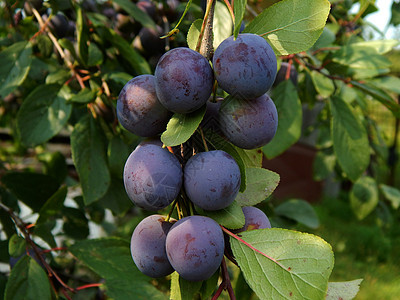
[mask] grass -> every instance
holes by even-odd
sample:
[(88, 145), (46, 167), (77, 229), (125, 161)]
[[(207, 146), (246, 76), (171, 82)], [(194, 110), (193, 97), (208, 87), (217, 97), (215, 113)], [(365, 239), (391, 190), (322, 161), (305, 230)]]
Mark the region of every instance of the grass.
[(400, 248), (400, 239), (398, 222), (394, 221), (391, 226), (382, 227), (377, 225), (376, 219), (376, 215), (372, 215), (365, 220), (361, 221), (357, 220), (345, 200), (332, 199), (324, 201), (315, 207), (321, 222), (321, 226), (313, 232), (323, 238), (332, 245), (335, 255), (335, 266), (329, 281), (348, 281), (360, 278), (364, 279), (361, 285), (360, 291), (355, 299), (366, 300), (391, 300), (400, 299), (400, 256), (398, 255)]

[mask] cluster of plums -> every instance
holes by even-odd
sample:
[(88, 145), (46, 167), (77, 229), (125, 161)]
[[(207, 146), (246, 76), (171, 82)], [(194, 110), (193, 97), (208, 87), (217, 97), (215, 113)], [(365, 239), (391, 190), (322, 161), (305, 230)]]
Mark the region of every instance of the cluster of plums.
[[(153, 137), (163, 132), (173, 113), (188, 114), (208, 104), (216, 79), (218, 86), (230, 95), (218, 105), (217, 117), (219, 129), (227, 140), (240, 148), (251, 149), (263, 146), (273, 138), (277, 128), (277, 113), (274, 103), (266, 93), (272, 85), (277, 73), (276, 58), (272, 49), (264, 39), (254, 34), (240, 34), (236, 40), (231, 37), (222, 42), (215, 52), (212, 69), (209, 61), (196, 51), (183, 47), (170, 50), (161, 57), (156, 67), (154, 75), (140, 75), (129, 81), (122, 89), (117, 102), (117, 116), (122, 126), (136, 135), (144, 137)], [(137, 206), (150, 211), (158, 211), (168, 206), (179, 196), (193, 203), (194, 207), (209, 211), (221, 210), (232, 204), (238, 194), (241, 182), (240, 169), (234, 158), (223, 150), (216, 150), (197, 153), (182, 164), (177, 157), (159, 142), (140, 143), (127, 159), (124, 170), (124, 182), (126, 191), (129, 197)], [(223, 258), (225, 246), (224, 235), (219, 225), (211, 218), (197, 214), (184, 217), (177, 221), (157, 214), (143, 219), (133, 232), (131, 243), (131, 251), (133, 259), (140, 271), (151, 277), (160, 277), (168, 275), (175, 270), (186, 280), (198, 281), (207, 279), (217, 271)], [(271, 227), (267, 216), (259, 209), (252, 207), (242, 207), (245, 218), (245, 226), (234, 232)]]

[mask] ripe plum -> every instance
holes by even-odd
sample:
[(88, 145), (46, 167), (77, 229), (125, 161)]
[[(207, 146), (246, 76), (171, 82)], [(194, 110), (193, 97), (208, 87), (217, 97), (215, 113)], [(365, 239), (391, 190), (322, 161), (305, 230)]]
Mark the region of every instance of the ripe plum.
[(235, 160), (227, 153), (221, 150), (216, 150), (212, 151), (199, 153), (189, 159), (184, 169), (184, 185), (186, 193), (192, 202), (198, 206), (206, 210), (217, 210), (222, 209), (230, 205), (234, 200), (238, 194), (241, 182), (241, 177), (239, 168)]
[(155, 70), (156, 84), (156, 93), (161, 103), (169, 110), (178, 113), (189, 113), (198, 109), (206, 103), (212, 91), (213, 83), (213, 72), (207, 59), (197, 52), (188, 48), (181, 47), (170, 50), (160, 58)]
[(154, 75), (140, 75), (128, 81), (121, 91), (117, 101), (117, 117), (122, 126), (129, 131), (137, 135), (144, 137), (148, 137), (156, 135), (164, 131), (171, 116), (171, 114), (158, 100), (155, 90)]
[(277, 71), (277, 63), (275, 54), (272, 48), (265, 39), (255, 34), (244, 33), (246, 34), (239, 34), (236, 40), (232, 36), (226, 39), (219, 45), (214, 54), (213, 61), (213, 66), (216, 78), (220, 87), (228, 93), (245, 99), (257, 98), (267, 92), (272, 85), (275, 79)]
[(260, 97), (253, 99), (247, 100), (231, 97), (227, 98), (222, 105), (220, 111), (220, 126), (221, 130), (228, 140), (235, 145), (241, 148), (248, 149), (254, 149), (263, 146), (272, 140), (276, 132), (278, 124), (278, 115), (275, 104), (267, 94), (265, 94)]
[(241, 229), (237, 230), (235, 230), (236, 233), (244, 231), (251, 230), (267, 228), (271, 228), (271, 225), (269, 220), (265, 213), (261, 210), (255, 207), (251, 206), (245, 206), (247, 207), (242, 207), (242, 210), (244, 214), (245, 218), (245, 224)]
[(222, 261), (224, 250), (224, 239), (222, 231), (219, 225), (211, 218), (196, 215), (186, 217), (178, 221), (173, 225), (168, 233), (166, 240), (166, 250), (168, 258), (172, 266), (179, 274), (183, 278), (190, 281), (199, 281), (208, 279), (217, 271)]
[(173, 154), (157, 145), (151, 144), (145, 144), (136, 148), (127, 159), (124, 169), (124, 181), (125, 189), (130, 199), (138, 206), (147, 210), (156, 211), (164, 208), (170, 204), (177, 196), (182, 185), (182, 169), (178, 160)]
[(166, 236), (173, 224), (169, 222), (166, 222), (164, 217), (160, 215), (151, 215), (142, 220), (137, 226), (134, 231), (131, 238), (131, 254), (134, 261), (139, 270), (146, 275), (155, 278), (166, 276), (174, 271), (167, 257), (165, 245)]

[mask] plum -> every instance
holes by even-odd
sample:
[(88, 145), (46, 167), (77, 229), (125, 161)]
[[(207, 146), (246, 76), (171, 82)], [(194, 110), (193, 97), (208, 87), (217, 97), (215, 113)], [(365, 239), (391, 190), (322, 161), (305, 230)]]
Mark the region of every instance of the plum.
[(220, 113), (220, 126), (221, 130), (227, 139), (233, 144), (241, 148), (248, 149), (254, 149), (263, 146), (271, 141), (276, 132), (278, 124), (278, 115), (275, 104), (267, 94), (265, 94), (255, 99), (245, 100), (233, 97), (228, 97), (221, 106)]
[(245, 33), (239, 34), (236, 40), (232, 36), (226, 39), (219, 45), (214, 54), (213, 61), (213, 66), (215, 73), (216, 80), (221, 88), (228, 93), (244, 99), (248, 99), (260, 97), (270, 89), (275, 79), (277, 71), (277, 63), (275, 54), (272, 48), (264, 38), (254, 34)]
[(224, 250), (224, 239), (222, 231), (219, 225), (212, 219), (207, 217), (195, 215), (186, 217), (178, 221), (172, 226), (167, 235), (166, 242), (166, 250), (169, 261), (174, 269), (178, 272), (181, 277), (190, 281), (201, 281), (210, 278), (218, 269), (222, 261)]
[(235, 160), (227, 153), (221, 150), (216, 150), (212, 151), (199, 153), (189, 159), (184, 169), (184, 187), (188, 197), (195, 204), (201, 208), (207, 210), (217, 210), (225, 208), (231, 204), (238, 194), (241, 182), (241, 176), (239, 168)]
[(167, 109), (176, 113), (189, 113), (198, 109), (206, 103), (212, 91), (213, 83), (213, 72), (207, 59), (197, 52), (188, 48), (180, 47), (169, 51), (162, 56), (157, 64), (155, 71), (156, 83), (156, 92), (160, 101)]
[[(287, 71), (289, 67), (289, 63), (285, 62), (282, 62), (279, 70), (277, 73), (276, 78), (274, 82), (273, 87), (277, 86), (280, 83), (285, 80)], [(298, 82), (298, 74), (296, 69), (292, 63), (290, 66), (290, 75), (289, 77), (292, 82), (295, 85), (293, 86), (297, 86)]]
[(169, 231), (173, 224), (165, 221), (165, 217), (158, 215), (150, 215), (144, 219), (138, 224), (133, 233), (131, 239), (131, 253), (133, 260), (140, 271), (146, 275), (155, 278), (162, 277), (172, 273), (174, 271), (167, 257), (165, 243), (168, 231)]
[(240, 229), (234, 231), (237, 233), (249, 230), (262, 229), (267, 228), (271, 228), (271, 225), (269, 220), (265, 213), (261, 210), (255, 207), (249, 206), (245, 206), (247, 207), (242, 207), (242, 210), (244, 214), (245, 218), (245, 225)]
[(164, 208), (170, 204), (176, 198), (180, 191), (182, 184), (182, 168), (177, 158), (167, 150), (154, 144), (144, 144), (134, 150), (127, 159), (124, 169), (124, 183), (126, 192), (133, 203), (142, 208), (152, 211), (156, 211)]
[(121, 91), (117, 101), (117, 116), (119, 121), (123, 127), (134, 134), (144, 137), (149, 137), (154, 136), (164, 131), (169, 120), (172, 114), (159, 102), (155, 90), (155, 81), (153, 75), (140, 75), (128, 81)]

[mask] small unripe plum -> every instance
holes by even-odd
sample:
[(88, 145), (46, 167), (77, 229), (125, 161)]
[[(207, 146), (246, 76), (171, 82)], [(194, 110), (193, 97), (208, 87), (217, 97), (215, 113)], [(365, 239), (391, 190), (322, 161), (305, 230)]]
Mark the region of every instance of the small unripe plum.
[(241, 176), (239, 168), (235, 160), (227, 153), (221, 150), (216, 150), (212, 151), (199, 153), (189, 159), (184, 169), (184, 184), (185, 190), (190, 200), (199, 207), (206, 210), (217, 210), (225, 208), (231, 204), (238, 194), (241, 182)]
[(258, 229), (271, 228), (271, 225), (269, 220), (265, 213), (261, 210), (255, 207), (249, 206), (245, 206), (247, 207), (242, 207), (242, 210), (244, 214), (245, 218), (245, 224), (241, 229), (237, 230), (235, 230), (236, 233), (245, 231)]
[(131, 254), (134, 261), (139, 270), (146, 275), (155, 278), (162, 277), (172, 273), (174, 270), (169, 262), (166, 252), (165, 242), (167, 234), (173, 224), (169, 222), (166, 222), (164, 217), (160, 215), (151, 215), (142, 220), (137, 226), (134, 231), (131, 238)]
[(272, 48), (265, 39), (255, 34), (244, 33), (246, 34), (239, 34), (236, 40), (232, 36), (226, 39), (219, 45), (214, 54), (213, 59), (213, 66), (216, 78), (220, 87), (225, 91), (230, 94), (243, 99), (257, 98), (267, 92), (272, 85), (275, 79), (277, 71), (277, 63), (275, 54)]
[(166, 250), (169, 261), (174, 269), (178, 272), (181, 277), (190, 281), (201, 281), (210, 278), (218, 269), (222, 261), (224, 253), (224, 239), (222, 231), (219, 225), (211, 218), (196, 215), (183, 218), (175, 223), (169, 231), (166, 240)]
[(152, 144), (145, 144), (136, 148), (127, 159), (124, 169), (124, 181), (125, 189), (130, 199), (138, 206), (147, 210), (156, 211), (164, 208), (170, 204), (178, 195), (182, 185), (182, 168), (177, 158), (167, 150), (156, 145)]
[[(278, 85), (280, 83), (285, 80), (287, 71), (289, 67), (289, 63), (285, 62), (282, 62), (279, 70), (276, 77), (275, 81), (273, 85), (274, 87)], [(292, 63), (290, 66), (290, 73), (289, 78), (296, 87), (298, 83), (298, 74), (296, 69), (294, 65)]]
[(150, 137), (158, 134), (164, 131), (171, 116), (171, 114), (159, 101), (156, 94), (155, 88), (154, 75), (140, 75), (132, 79), (124, 86), (119, 95), (117, 102), (117, 117), (122, 126), (129, 131), (137, 135), (144, 137)]
[(170, 50), (161, 57), (155, 69), (156, 85), (156, 89), (157, 95), (161, 103), (169, 110), (178, 113), (189, 113), (198, 109), (206, 103), (212, 91), (213, 83), (213, 72), (207, 59), (197, 52), (188, 48), (181, 47)]
[(222, 105), (220, 111), (220, 126), (221, 130), (227, 139), (233, 144), (244, 149), (254, 149), (263, 146), (271, 141), (276, 132), (278, 124), (278, 115), (275, 104), (267, 94), (265, 94), (255, 99), (245, 100), (232, 97), (226, 99)]

